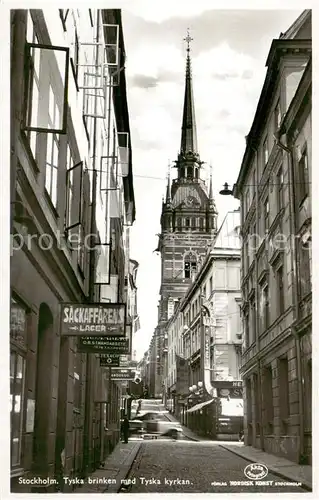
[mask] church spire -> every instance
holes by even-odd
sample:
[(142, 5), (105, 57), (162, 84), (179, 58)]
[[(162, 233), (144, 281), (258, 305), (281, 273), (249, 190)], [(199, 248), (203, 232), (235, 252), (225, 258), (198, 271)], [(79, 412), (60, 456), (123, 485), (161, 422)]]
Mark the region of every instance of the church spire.
[(209, 199), (211, 203), (213, 200), (213, 196), (212, 179), (212, 166), (210, 166), (210, 174), (209, 191)]
[(169, 205), (171, 201), (171, 194), (170, 177), (170, 162), (168, 165), (167, 181), (166, 198), (166, 204)]
[(189, 28), (187, 31), (187, 35), (184, 39), (187, 45), (186, 70), (185, 89), (184, 102), (182, 126), (181, 149), (181, 153), (187, 154), (188, 152), (192, 152), (194, 154), (198, 154), (197, 141), (196, 127), (195, 118), (195, 113), (193, 93), (192, 84), (191, 65), (190, 50), (190, 42), (194, 39), (190, 37)]

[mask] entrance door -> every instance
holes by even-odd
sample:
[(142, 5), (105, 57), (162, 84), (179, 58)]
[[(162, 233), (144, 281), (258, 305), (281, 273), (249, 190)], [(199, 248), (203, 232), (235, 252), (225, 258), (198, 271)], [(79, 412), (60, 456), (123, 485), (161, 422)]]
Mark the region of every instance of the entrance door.
[(41, 303), (39, 312), (38, 333), (37, 358), (36, 387), (35, 420), (34, 433), (33, 454), (34, 464), (38, 473), (46, 473), (50, 459), (48, 455), (49, 451), (48, 448), (51, 400), (52, 357), (53, 320), (53, 316), (49, 307), (45, 303)]

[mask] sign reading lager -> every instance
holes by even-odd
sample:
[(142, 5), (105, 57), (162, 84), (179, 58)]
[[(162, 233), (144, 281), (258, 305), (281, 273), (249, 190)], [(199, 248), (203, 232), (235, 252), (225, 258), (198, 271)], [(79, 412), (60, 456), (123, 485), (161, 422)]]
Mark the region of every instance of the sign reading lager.
[(100, 303), (86, 304), (64, 303), (61, 306), (61, 336), (102, 336), (100, 337), (115, 336), (120, 337), (125, 336), (125, 327), (126, 305), (118, 303)]

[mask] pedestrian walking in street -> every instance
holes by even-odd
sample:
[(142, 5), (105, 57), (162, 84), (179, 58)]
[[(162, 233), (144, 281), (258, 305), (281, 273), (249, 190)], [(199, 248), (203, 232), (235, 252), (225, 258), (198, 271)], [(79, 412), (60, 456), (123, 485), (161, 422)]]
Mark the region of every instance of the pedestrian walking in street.
[(129, 431), (130, 426), (129, 425), (129, 421), (127, 417), (128, 416), (125, 416), (122, 423), (122, 434), (124, 439), (124, 443), (128, 443)]
[(138, 404), (136, 412), (136, 417), (140, 412), (141, 410), (142, 400), (138, 400)]

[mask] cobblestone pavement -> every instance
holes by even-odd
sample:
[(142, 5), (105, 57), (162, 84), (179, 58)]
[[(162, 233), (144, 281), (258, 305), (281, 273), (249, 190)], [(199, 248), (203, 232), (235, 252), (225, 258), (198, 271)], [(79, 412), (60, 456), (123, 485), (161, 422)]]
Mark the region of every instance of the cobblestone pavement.
[[(196, 493), (238, 493), (242, 492), (249, 493), (257, 492), (264, 493), (302, 493), (307, 491), (298, 486), (281, 484), (289, 482), (270, 472), (263, 480), (268, 483), (260, 486), (254, 481), (248, 480), (244, 474), (244, 469), (250, 463), (216, 444), (202, 442), (172, 441), (168, 442), (155, 440), (142, 443), (134, 464), (128, 477), (128, 483), (126, 491), (132, 493)], [(238, 484), (232, 482), (242, 482)]]

